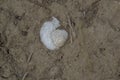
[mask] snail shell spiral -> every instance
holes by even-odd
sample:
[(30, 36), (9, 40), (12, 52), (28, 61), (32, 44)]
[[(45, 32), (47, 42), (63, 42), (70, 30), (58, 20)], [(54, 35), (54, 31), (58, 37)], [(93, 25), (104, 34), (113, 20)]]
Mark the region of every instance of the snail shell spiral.
[(62, 29), (58, 29), (56, 28), (60, 27), (59, 20), (56, 19), (58, 18), (52, 17), (52, 21), (46, 21), (42, 26), (40, 32), (40, 37), (42, 42), (48, 49), (52, 50), (56, 50), (60, 48), (62, 46), (63, 46), (68, 37), (68, 33), (64, 30)]

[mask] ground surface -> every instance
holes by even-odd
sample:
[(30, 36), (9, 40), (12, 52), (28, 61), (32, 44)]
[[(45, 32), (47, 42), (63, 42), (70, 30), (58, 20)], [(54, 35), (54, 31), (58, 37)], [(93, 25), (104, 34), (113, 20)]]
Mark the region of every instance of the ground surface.
[[(120, 0), (0, 0), (0, 80), (120, 80)], [(65, 45), (61, 49), (54, 51), (50, 51), (44, 47), (40, 40), (39, 36), (39, 32), (40, 28), (44, 21), (49, 20), (53, 16), (57, 17), (60, 21), (62, 26), (61, 27), (65, 29), (69, 32), (69, 38)]]

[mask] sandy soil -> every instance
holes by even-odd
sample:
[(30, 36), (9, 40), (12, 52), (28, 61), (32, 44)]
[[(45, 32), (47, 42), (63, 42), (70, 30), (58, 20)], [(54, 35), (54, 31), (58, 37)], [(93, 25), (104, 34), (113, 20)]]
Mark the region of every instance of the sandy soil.
[[(120, 80), (120, 0), (0, 0), (0, 80)], [(43, 22), (49, 20), (53, 16), (57, 17), (60, 21), (63, 28), (69, 32), (69, 38), (64, 46), (58, 50), (55, 51), (51, 51), (45, 48), (45, 46), (41, 43), (39, 35), (39, 31)]]

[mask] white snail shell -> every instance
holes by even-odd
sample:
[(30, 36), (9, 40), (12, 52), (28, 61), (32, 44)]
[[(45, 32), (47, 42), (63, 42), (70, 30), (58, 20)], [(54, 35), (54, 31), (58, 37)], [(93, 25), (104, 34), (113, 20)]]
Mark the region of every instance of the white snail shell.
[(46, 21), (42, 26), (40, 32), (40, 37), (42, 42), (48, 49), (52, 50), (56, 50), (60, 48), (62, 46), (63, 46), (68, 37), (68, 33), (64, 30), (62, 29), (58, 29), (56, 28), (60, 27), (59, 20), (57, 18), (53, 17), (52, 16), (52, 21)]

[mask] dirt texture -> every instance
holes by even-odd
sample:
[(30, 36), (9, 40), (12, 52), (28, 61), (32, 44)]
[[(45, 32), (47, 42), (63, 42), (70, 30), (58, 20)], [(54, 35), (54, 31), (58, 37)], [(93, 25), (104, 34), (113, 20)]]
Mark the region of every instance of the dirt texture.
[[(120, 0), (0, 0), (0, 80), (120, 80)], [(39, 32), (42, 25), (45, 21), (50, 20), (52, 16), (56, 17), (60, 20), (61, 28), (64, 28), (69, 34), (69, 38), (66, 42), (65, 45), (58, 50), (52, 51), (48, 50), (41, 42)]]

